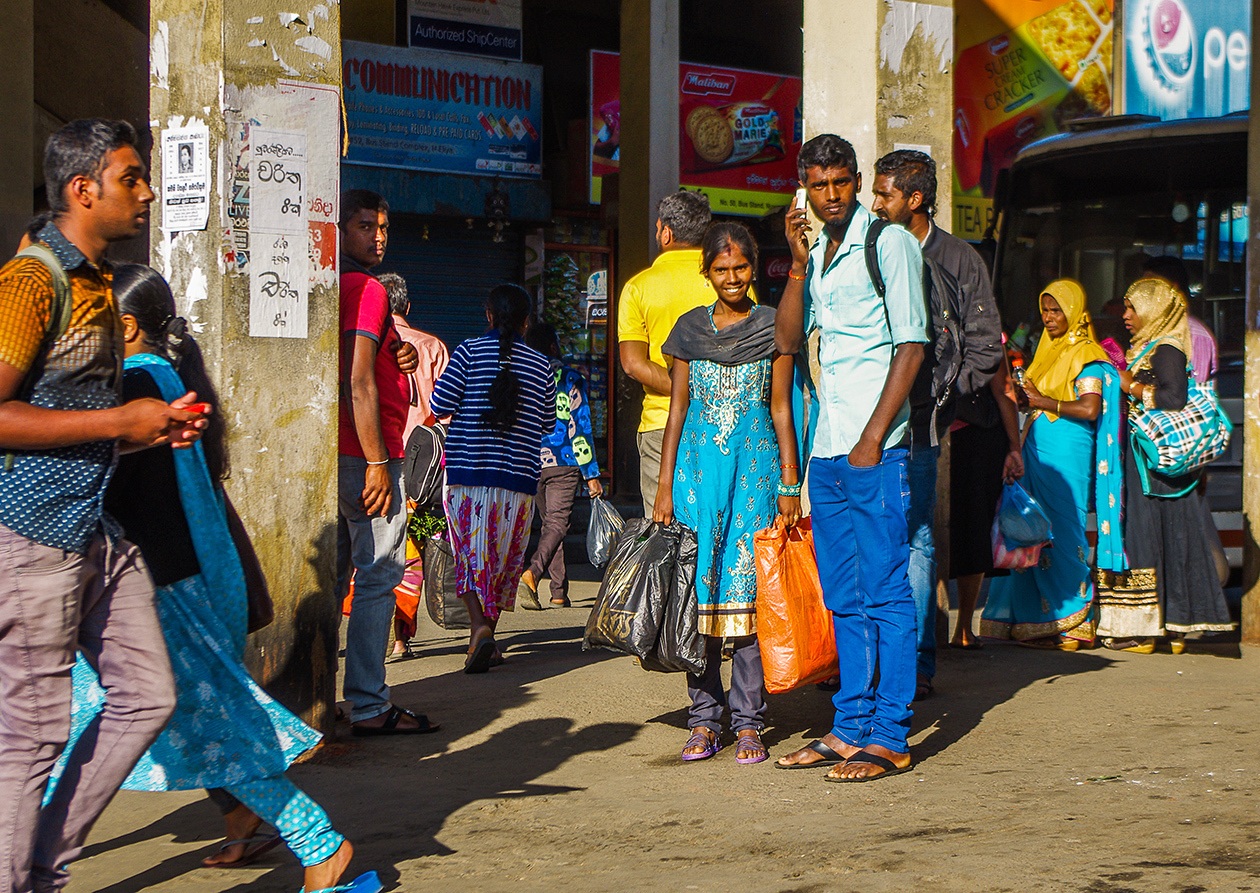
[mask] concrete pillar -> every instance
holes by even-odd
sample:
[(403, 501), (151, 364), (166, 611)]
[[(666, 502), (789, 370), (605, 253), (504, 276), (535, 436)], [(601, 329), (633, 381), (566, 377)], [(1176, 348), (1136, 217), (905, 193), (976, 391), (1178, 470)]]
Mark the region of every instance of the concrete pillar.
[[(617, 288), (631, 276), (649, 266), (657, 253), (655, 238), (656, 207), (661, 198), (679, 188), (679, 0), (621, 0), (620, 103), (621, 108), (617, 281)], [(638, 466), (635, 440), (642, 394), (640, 386), (623, 373), (617, 363), (615, 429), (618, 491), (624, 492), (637, 490)]]
[(6, 124), (0, 131), (0, 158), (5, 158), (4, 171), (0, 178), (0, 259), (7, 259), (15, 250), (33, 209), (33, 194), (36, 158), (34, 133), (35, 123), (34, 98), (34, 0), (5, 0), (5, 26), (0, 29), (0, 83), (8, 85), (0, 94), (0, 117)]
[(151, 261), (170, 281), (181, 311), (200, 342), (229, 423), (232, 472), (225, 486), (252, 537), (268, 578), (276, 609), (276, 622), (252, 638), (248, 658), (255, 676), (279, 699), (318, 728), (331, 729), (337, 658), (338, 611), (333, 599), (336, 541), (338, 296), (336, 274), (336, 231), (340, 146), (340, 35), (337, 3), (295, 6), (270, 0), (152, 0), (150, 36), (153, 185), (160, 204), (182, 183), (167, 133), (195, 127), (208, 128), (208, 221), (204, 228), (175, 232), (175, 206), (154, 208)]
[[(1256, 399), (1260, 391), (1260, 255), (1256, 252), (1260, 244), (1260, 222), (1253, 213), (1249, 219), (1251, 246), (1247, 253), (1244, 419), (1242, 435), (1244, 439), (1243, 475), (1244, 553), (1241, 639), (1245, 644), (1260, 645), (1260, 535), (1260, 400)], [(1248, 194), (1251, 207), (1260, 207), (1260, 112), (1252, 108), (1248, 145)], [(1260, 96), (1260, 65), (1251, 65), (1251, 96)], [(1252, 22), (1260, 21), (1260, 0), (1251, 0)], [(1260, 31), (1252, 27), (1252, 55), (1260, 44)]]

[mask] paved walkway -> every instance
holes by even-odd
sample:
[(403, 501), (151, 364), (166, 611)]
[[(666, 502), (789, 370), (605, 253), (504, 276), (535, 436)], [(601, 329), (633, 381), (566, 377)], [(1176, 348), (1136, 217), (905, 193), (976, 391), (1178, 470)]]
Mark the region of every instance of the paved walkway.
[[(739, 767), (730, 747), (708, 762), (682, 764), (686, 698), (682, 676), (645, 673), (624, 656), (581, 652), (578, 643), (597, 585), (574, 583), (574, 608), (507, 615), (500, 628), (509, 663), (479, 678), (461, 674), (464, 640), (421, 621), (418, 659), (389, 667), (396, 701), (428, 713), (445, 727), (434, 736), (354, 740), (343, 726), (338, 740), (290, 775), (319, 801), (358, 848), (351, 875), (375, 867), (390, 890), (528, 892), (742, 890), (775, 893), (879, 893), (883, 891), (1073, 891), (1077, 892), (1260, 890), (1260, 716), (1255, 683), (1260, 651), (1233, 646), (1145, 656), (1094, 651), (1063, 655), (993, 644), (978, 652), (941, 651), (936, 696), (918, 705), (912, 741), (917, 771), (863, 786), (824, 784), (821, 771), (779, 771), (770, 763)], [(298, 891), (302, 875), (293, 857), (280, 848), (250, 868), (222, 872), (198, 867), (222, 831), (217, 812), (203, 795), (122, 793), (104, 816), (76, 870), (70, 893)], [(771, 697), (766, 741), (776, 757), (829, 730), (829, 697), (812, 688)]]

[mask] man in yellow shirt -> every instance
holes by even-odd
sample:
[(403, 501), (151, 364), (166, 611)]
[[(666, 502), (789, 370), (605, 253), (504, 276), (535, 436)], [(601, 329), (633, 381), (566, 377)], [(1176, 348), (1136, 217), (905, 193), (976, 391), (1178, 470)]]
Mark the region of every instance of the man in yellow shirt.
[(659, 203), (656, 236), (661, 252), (651, 266), (630, 278), (623, 288), (618, 306), (619, 355), (624, 371), (645, 388), (637, 441), (640, 457), (640, 485), (645, 517), (651, 518), (658, 486), (663, 435), (669, 413), (671, 386), (669, 364), (660, 350), (681, 315), (696, 307), (714, 302), (714, 291), (701, 272), (700, 242), (712, 219), (708, 199), (703, 193), (682, 191), (663, 198)]

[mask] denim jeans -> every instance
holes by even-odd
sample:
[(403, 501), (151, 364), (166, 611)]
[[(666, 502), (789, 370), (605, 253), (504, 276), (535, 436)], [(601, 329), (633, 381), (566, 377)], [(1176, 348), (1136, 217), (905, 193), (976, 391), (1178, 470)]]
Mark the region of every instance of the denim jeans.
[(909, 502), (906, 449), (885, 450), (879, 465), (860, 468), (851, 467), (846, 456), (810, 459), (809, 482), (815, 546), (826, 607), (833, 613), (841, 685), (833, 699), (835, 715), (832, 733), (851, 746), (879, 745), (897, 753), (906, 752), (915, 687), (914, 654), (916, 636), (913, 598), (908, 580), (909, 548), (907, 517)]
[(912, 447), (907, 464), (910, 499), (908, 522), (910, 543), (909, 580), (914, 599), (917, 630), (916, 655), (916, 672), (930, 679), (934, 677), (936, 668), (936, 588), (937, 566), (933, 533), (939, 447)]
[(388, 514), (368, 516), (359, 501), (365, 484), (366, 462), (363, 458), (341, 455), (339, 460), (338, 595), (343, 597), (348, 588), (351, 568), (354, 572), (355, 594), (348, 622), (345, 657), (344, 696), (352, 702), (351, 721), (356, 722), (373, 718), (390, 710), (389, 689), (385, 682), (384, 660), (395, 609), (395, 587), (401, 583), (405, 569), (407, 517), (402, 481), (402, 459), (390, 460), (388, 467), (391, 479), (391, 504)]

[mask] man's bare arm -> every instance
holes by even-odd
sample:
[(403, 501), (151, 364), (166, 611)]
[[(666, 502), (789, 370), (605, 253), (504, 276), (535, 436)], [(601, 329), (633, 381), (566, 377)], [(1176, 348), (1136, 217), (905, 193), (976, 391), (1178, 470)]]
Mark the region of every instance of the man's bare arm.
[(869, 467), (879, 463), (882, 456), (882, 443), (897, 415), (906, 401), (924, 356), (924, 343), (908, 342), (896, 346), (880, 398), (865, 427), (857, 445), (853, 447), (848, 456), (850, 464), (855, 467)]
[[(384, 441), (380, 417), (379, 395), (375, 375), (375, 364), (378, 346), (374, 339), (361, 335), (354, 335), (350, 374), (350, 407), (352, 419), (362, 451), (367, 462), (381, 462), (389, 458)], [(367, 466), (361, 500), (367, 515), (385, 515), (389, 510), (392, 492), (391, 482), (387, 464)]]
[(670, 373), (667, 368), (650, 360), (648, 354), (648, 343), (640, 341), (621, 341), (619, 347), (619, 351), (622, 367), (629, 376), (640, 383), (648, 390), (665, 397), (671, 393), (672, 386)]
[(159, 400), (147, 398), (132, 401), (110, 409), (79, 411), (57, 410), (33, 406), (16, 398), (26, 373), (0, 360), (0, 449), (21, 450), (47, 450), (101, 441), (119, 440), (139, 446), (151, 446), (166, 443), (181, 430), (189, 428), (200, 416), (171, 406)]

